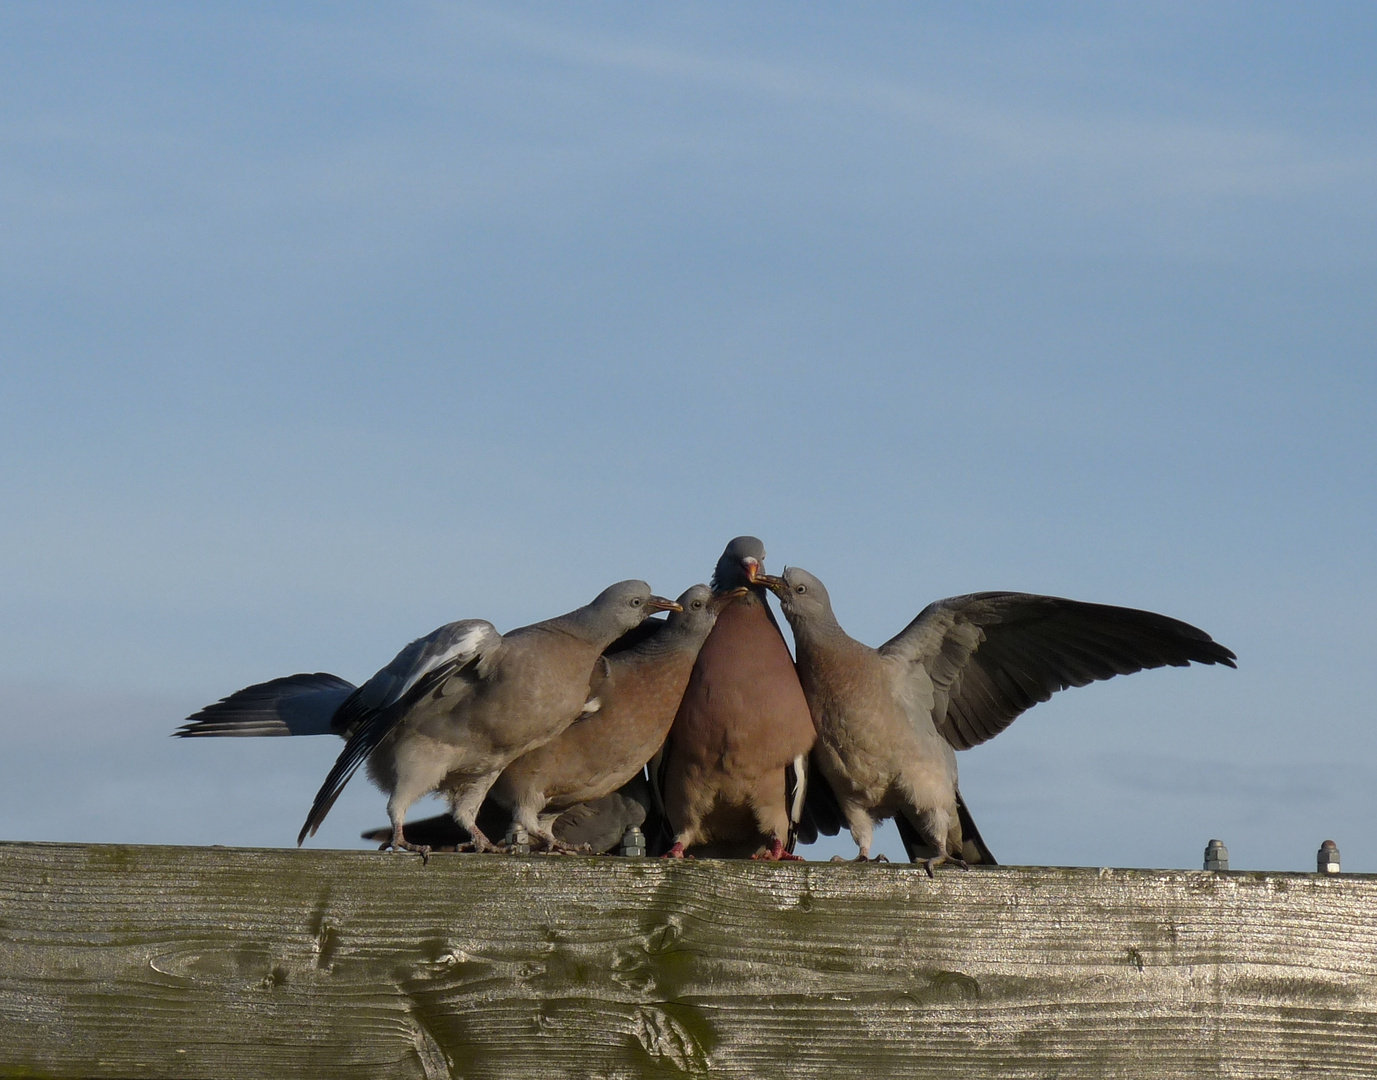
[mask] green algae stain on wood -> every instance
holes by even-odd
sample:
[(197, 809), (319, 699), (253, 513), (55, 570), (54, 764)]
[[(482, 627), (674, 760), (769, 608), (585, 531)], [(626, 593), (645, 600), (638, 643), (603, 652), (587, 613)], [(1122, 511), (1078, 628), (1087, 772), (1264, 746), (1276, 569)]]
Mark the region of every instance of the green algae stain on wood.
[(361, 852), (0, 844), (0, 1076), (681, 1077), (1277, 1076), (1318, 1068), (1337, 1076), (1377, 1076), (1377, 882), (1370, 878), (1012, 867), (927, 875), (909, 866), (447, 856), (430, 861)]

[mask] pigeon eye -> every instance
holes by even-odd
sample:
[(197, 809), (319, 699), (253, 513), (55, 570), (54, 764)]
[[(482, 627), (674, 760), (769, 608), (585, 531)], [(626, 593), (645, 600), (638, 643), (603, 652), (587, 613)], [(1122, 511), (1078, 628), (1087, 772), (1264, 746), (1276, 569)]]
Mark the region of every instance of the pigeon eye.
[(807, 590), (806, 585), (802, 584), (795, 585), (795, 592), (800, 595), (806, 594)]
[(642, 602), (641, 598), (633, 598), (631, 602), (633, 607), (637, 607), (641, 606)]
[(701, 609), (703, 605), (702, 601), (694, 601), (691, 606), (695, 609)]

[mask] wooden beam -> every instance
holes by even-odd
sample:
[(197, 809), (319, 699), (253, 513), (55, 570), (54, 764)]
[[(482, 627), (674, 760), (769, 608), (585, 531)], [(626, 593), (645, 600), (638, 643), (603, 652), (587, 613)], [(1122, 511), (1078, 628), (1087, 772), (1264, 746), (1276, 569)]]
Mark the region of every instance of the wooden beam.
[(0, 1076), (105, 1077), (845, 1077), (1276, 1077), (1308, 1072), (1377, 1078), (1377, 877), (1036, 868), (939, 870), (935, 881), (909, 865), (795, 864), (562, 857), (437, 856), (430, 859), (359, 852), (0, 843)]

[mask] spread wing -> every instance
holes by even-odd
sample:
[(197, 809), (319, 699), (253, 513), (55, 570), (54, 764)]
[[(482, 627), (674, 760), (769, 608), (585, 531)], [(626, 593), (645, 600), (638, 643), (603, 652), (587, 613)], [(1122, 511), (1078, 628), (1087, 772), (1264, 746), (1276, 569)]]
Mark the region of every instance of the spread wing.
[(931, 695), (933, 723), (955, 749), (967, 749), (997, 735), (1025, 710), (1063, 689), (1163, 665), (1186, 666), (1191, 662), (1234, 666), (1235, 654), (1192, 625), (1156, 613), (1024, 593), (987, 592), (947, 598), (929, 605), (900, 633), (880, 648), (880, 654), (907, 663), (916, 698)]
[(435, 690), (464, 694), (491, 666), (503, 640), (493, 625), (483, 620), (465, 620), (445, 625), (408, 645), (386, 666), (345, 699), (334, 718), (335, 730), (349, 737), (344, 748), (317, 795), (297, 840), (300, 845), (307, 835), (313, 835), (350, 778), (389, 732), (403, 720), (414, 704)]

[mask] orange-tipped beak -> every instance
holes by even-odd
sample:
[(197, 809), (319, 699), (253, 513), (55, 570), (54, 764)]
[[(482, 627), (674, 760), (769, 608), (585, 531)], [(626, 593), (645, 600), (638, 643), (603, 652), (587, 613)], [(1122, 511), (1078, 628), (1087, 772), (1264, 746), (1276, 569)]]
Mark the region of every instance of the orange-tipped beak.
[(756, 559), (752, 557), (747, 557), (742, 560), (742, 565), (746, 572), (748, 582), (752, 584), (758, 583), (762, 568), (760, 562)]
[(678, 602), (658, 596), (652, 595), (646, 602), (646, 608), (650, 611), (663, 611), (682, 612), (683, 608)]

